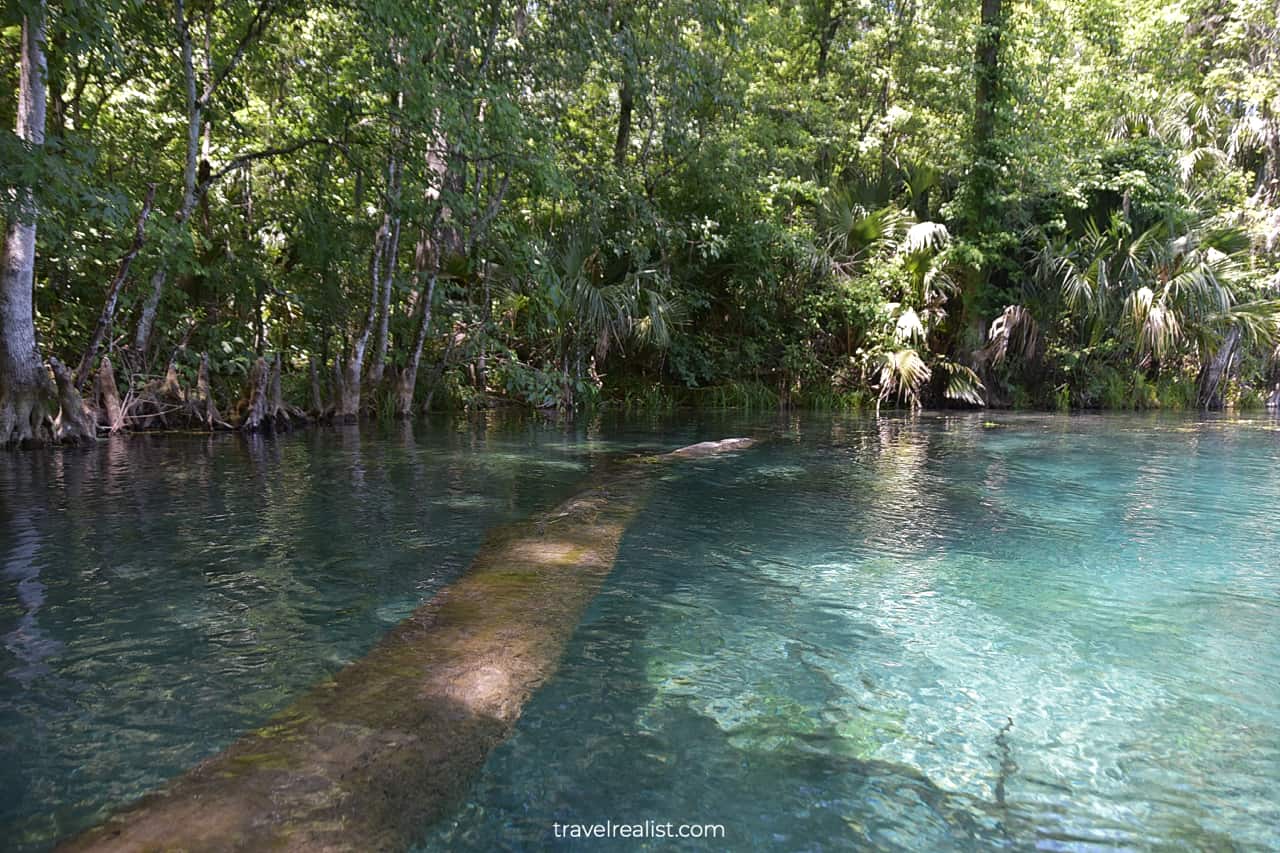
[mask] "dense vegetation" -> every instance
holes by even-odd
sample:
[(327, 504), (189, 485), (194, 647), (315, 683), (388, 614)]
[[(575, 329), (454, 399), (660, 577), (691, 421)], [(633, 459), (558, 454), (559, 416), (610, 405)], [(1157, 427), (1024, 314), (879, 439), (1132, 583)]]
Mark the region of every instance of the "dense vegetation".
[(1280, 377), (1274, 349), (1280, 292), (1280, 8), (1274, 0), (715, 0), (505, 2), (365, 0), (14, 0), (0, 22), (0, 153), (7, 227), (0, 304), (0, 442), (187, 421), (272, 425), (299, 414), (346, 417), (513, 401), (535, 407), (718, 405), (1011, 405), (1055, 408), (1260, 405)]

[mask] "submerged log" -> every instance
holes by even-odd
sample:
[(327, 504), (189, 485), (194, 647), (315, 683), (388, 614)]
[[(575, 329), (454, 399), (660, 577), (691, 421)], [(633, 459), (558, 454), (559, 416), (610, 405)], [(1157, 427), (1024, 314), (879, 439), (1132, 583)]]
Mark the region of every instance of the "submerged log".
[[(370, 653), (323, 682), (264, 726), (104, 823), (60, 847), (64, 851), (251, 850), (363, 851), (404, 848), (460, 799), (492, 749), (510, 734), (527, 700), (554, 672), (580, 617), (613, 566), (624, 530), (644, 505), (656, 479), (651, 465), (620, 462), (597, 476), (589, 488), (549, 512), (491, 534), (466, 573), (389, 633)], [(642, 461), (671, 461), (749, 447), (749, 439), (698, 445)]]

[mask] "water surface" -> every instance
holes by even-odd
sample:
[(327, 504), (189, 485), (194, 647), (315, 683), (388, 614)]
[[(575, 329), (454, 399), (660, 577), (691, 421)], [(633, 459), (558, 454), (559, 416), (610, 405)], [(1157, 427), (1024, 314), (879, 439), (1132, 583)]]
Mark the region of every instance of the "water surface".
[(314, 431), (273, 441), (171, 436), (112, 441), (90, 451), (0, 457), (0, 847), (41, 851), (262, 723), (309, 685), (367, 651), (388, 628), (464, 569), (489, 527), (552, 505), (572, 493), (601, 456), (751, 432), (771, 439), (752, 451), (667, 468), (651, 502), (624, 539), (616, 568), (574, 637), (558, 675), (529, 703), (512, 739), (496, 751), (452, 818), (424, 830), (424, 850), (598, 848), (553, 837), (554, 823), (721, 823), (727, 837), (686, 846), (709, 849), (1280, 849), (1280, 839), (1280, 437), (1275, 420), (987, 415), (900, 417), (713, 417), (575, 426), (438, 422), (408, 430)]
[(528, 706), (515, 736), (495, 753), (460, 813), (433, 831), (427, 849), (528, 849), (575, 844), (554, 838), (553, 824), (669, 822), (724, 825), (725, 840), (688, 845), (710, 849), (1278, 849), (1280, 844), (1280, 437), (1275, 422), (1084, 416), (1070, 418), (990, 414), (883, 421), (809, 418), (775, 424), (776, 440), (738, 458), (698, 462), (696, 474), (673, 472), (624, 543), (615, 571), (581, 627), (558, 677)]
[(457, 421), (400, 429), (317, 429), (273, 439), (235, 436), (139, 435), (105, 441), (92, 449), (0, 454), (0, 849), (43, 850), (59, 837), (82, 829), (261, 724), (306, 688), (367, 652), (384, 633), (466, 568), (488, 529), (553, 505), (571, 493), (601, 451), (613, 450), (585, 431), (544, 424)]

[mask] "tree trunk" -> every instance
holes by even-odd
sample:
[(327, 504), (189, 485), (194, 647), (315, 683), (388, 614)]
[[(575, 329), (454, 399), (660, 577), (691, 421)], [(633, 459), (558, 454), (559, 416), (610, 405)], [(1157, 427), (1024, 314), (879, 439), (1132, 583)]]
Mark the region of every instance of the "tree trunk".
[(999, 94), (1000, 75), (999, 70), (999, 53), (1002, 25), (1002, 0), (981, 0), (981, 27), (978, 37), (975, 61), (975, 118), (974, 135), (975, 145), (980, 151), (989, 146), (995, 131), (995, 109)]
[(377, 331), (374, 348), (368, 374), (369, 381), (375, 385), (382, 382), (389, 343), (389, 329), (390, 307), (398, 245), (401, 227), (399, 218), (388, 215), (385, 227), (389, 227), (389, 236), (384, 245), (383, 277), (380, 286)]
[[(827, 0), (816, 10), (819, 15), (816, 32), (818, 51), (815, 75), (819, 88), (818, 98), (827, 99), (827, 90), (823, 88), (828, 72), (830, 52), (832, 44), (843, 22), (844, 14), (843, 10), (838, 10), (832, 0)], [(833, 166), (833, 155), (831, 143), (823, 141), (819, 144), (815, 164), (815, 173), (819, 185), (825, 187), (830, 183)]]
[(207, 353), (202, 353), (197, 379), (195, 398), (189, 402), (189, 409), (192, 419), (207, 430), (222, 429), (232, 429), (231, 425), (222, 419), (217, 409), (211, 392), (209, 378), (209, 367)]
[(334, 360), (331, 379), (330, 403), (327, 409), (327, 413), (337, 419), (338, 412), (345, 383), (345, 372), (343, 356), (339, 353)]
[(352, 423), (359, 419), (362, 389), (361, 384), (361, 371), (360, 366), (363, 359), (363, 352), (358, 359), (354, 354), (342, 375), (342, 379), (338, 388), (334, 416), (340, 422)]
[(1219, 410), (1224, 407), (1223, 388), (1231, 372), (1241, 337), (1241, 333), (1239, 327), (1232, 327), (1227, 333), (1212, 359), (1203, 366), (1199, 380), (1198, 403), (1202, 409)]
[(87, 379), (103, 339), (112, 323), (120, 291), (126, 279), (131, 263), (142, 248), (145, 236), (145, 226), (151, 211), (156, 191), (156, 184), (152, 183), (149, 187), (137, 223), (133, 241), (121, 259), (115, 276), (108, 288), (104, 305), (97, 324), (76, 371), (74, 381), (77, 388), (82, 387)]
[[(186, 89), (187, 137), (184, 171), (184, 190), (181, 204), (176, 216), (176, 223), (179, 229), (185, 226), (196, 203), (196, 176), (201, 140), (204, 100), (198, 93), (196, 75), (193, 63), (192, 39), (185, 13), (183, 0), (174, 0), (175, 25), (179, 43)], [(144, 359), (151, 337), (167, 274), (167, 251), (162, 251), (158, 266), (151, 280), (151, 287), (140, 315), (134, 338), (134, 351), (139, 359)]]
[(423, 308), (422, 315), (415, 338), (414, 346), (407, 363), (398, 376), (396, 386), (396, 416), (402, 418), (412, 417), (412, 405), (422, 353), (428, 333), (432, 315), (432, 303), (437, 277), (434, 273), (429, 277), (427, 290), (423, 296)]
[(624, 77), (619, 87), (619, 114), (613, 160), (615, 168), (622, 169), (626, 161), (626, 156), (630, 143), (631, 128), (634, 105), (634, 93), (629, 73), (624, 72)]
[(317, 360), (313, 357), (310, 362), (309, 369), (309, 380), (311, 401), (311, 414), (314, 419), (322, 419), (327, 413), (322, 397)]
[(975, 106), (973, 136), (973, 165), (970, 177), (972, 226), (980, 230), (993, 211), (999, 157), (995, 147), (997, 108), (1002, 92), (1000, 65), (1000, 44), (1003, 26), (1002, 0), (981, 0), (981, 14), (975, 59)]
[[(52, 392), (47, 372), (43, 366), (34, 328), (34, 275), (37, 212), (31, 186), (17, 187), (15, 210), (6, 227), (0, 282), (0, 447), (15, 444), (38, 444), (52, 438), (48, 423), (49, 402)], [(19, 93), (16, 128), (16, 135), (35, 150), (43, 145), (46, 107), (45, 3), (33, 3), (31, 13), (23, 19)]]
[(243, 431), (273, 431), (272, 420), (269, 413), (268, 388), (270, 381), (269, 371), (264, 358), (259, 357), (252, 368), (249, 379), (249, 385), (244, 404), (239, 429)]
[(369, 341), (376, 321), (380, 292), (380, 261), (382, 257), (384, 241), (388, 239), (387, 226), (385, 221), (375, 240), (370, 265), (371, 299), (362, 332), (352, 346), (351, 356), (344, 370), (335, 365), (335, 377), (338, 381), (335, 390), (335, 418), (344, 422), (353, 422), (357, 420), (361, 409), (361, 387), (363, 368)]
[[(383, 265), (384, 277), (381, 288), (380, 314), (374, 351), (369, 372), (369, 380), (376, 385), (382, 382), (389, 343), (389, 325), (391, 300), (398, 257), (401, 221), (398, 211), (401, 180), (401, 170), (397, 155), (393, 152), (388, 163), (389, 195), (389, 208), (384, 226), (389, 232), (389, 238), (384, 246), (385, 258)], [(398, 139), (397, 127), (393, 123), (392, 132), (394, 138)], [(398, 106), (402, 101), (402, 97), (397, 97)]]
[(60, 442), (70, 444), (86, 444), (96, 442), (96, 415), (86, 407), (69, 369), (55, 357), (50, 357), (50, 364), (56, 380), (60, 410), (54, 426), (55, 437)]
[(429, 389), (423, 403), (422, 410), (423, 416), (430, 413), (434, 395), (441, 381), (457, 343), (459, 336), (451, 331), (441, 360), (432, 376)]
[(618, 17), (614, 23), (616, 48), (620, 59), (620, 78), (618, 86), (619, 109), (613, 158), (614, 167), (620, 170), (625, 166), (627, 153), (630, 146), (635, 96), (634, 86), (637, 67), (634, 45), (631, 38), (630, 27), (631, 10), (625, 2), (618, 11)]
[(270, 380), (268, 402), (268, 411), (274, 427), (278, 431), (286, 431), (292, 428), (294, 419), (305, 422), (305, 413), (287, 404), (284, 399), (282, 387), (282, 355), (277, 352), (273, 363)]
[(99, 369), (95, 376), (93, 396), (98, 413), (99, 423), (107, 428), (109, 435), (123, 431), (125, 424), (124, 414), (112, 364), (109, 358), (104, 355)]

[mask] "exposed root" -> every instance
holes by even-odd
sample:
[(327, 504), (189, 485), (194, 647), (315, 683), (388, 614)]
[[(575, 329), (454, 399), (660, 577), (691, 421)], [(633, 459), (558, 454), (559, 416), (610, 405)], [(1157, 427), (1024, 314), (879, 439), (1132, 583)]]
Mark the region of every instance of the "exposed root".
[(95, 377), (92, 397), (97, 413), (99, 426), (106, 429), (108, 434), (115, 434), (125, 429), (125, 417), (112, 363), (109, 357), (104, 356)]
[(263, 431), (267, 432), (288, 431), (296, 420), (305, 421), (307, 416), (299, 409), (289, 406), (284, 402), (282, 388), (282, 357), (278, 353), (269, 369), (264, 358), (258, 358), (251, 372), (249, 388), (242, 407), (242, 416), (239, 428), (244, 431)]
[(310, 414), (312, 418), (319, 420), (328, 416), (329, 408), (324, 404), (319, 376), (319, 367), (316, 359), (312, 358), (309, 367), (310, 402), (311, 406)]
[(86, 444), (96, 442), (96, 414), (86, 406), (77, 388), (71, 371), (57, 357), (51, 357), (49, 361), (56, 383), (60, 410), (53, 428), (55, 439), (61, 443), (76, 444)]
[(24, 385), (5, 387), (0, 383), (0, 447), (18, 446), (25, 447), (40, 446), (53, 440), (53, 436), (48, 401), (50, 395), (47, 387)]
[[(31, 447), (43, 445), (53, 440), (51, 407), (55, 404), (55, 390), (48, 371), (41, 362), (34, 347), (30, 354), (0, 365), (0, 447), (20, 446)], [(13, 355), (6, 346), (9, 342), (0, 337), (0, 357)]]
[(138, 429), (171, 428), (185, 424), (188, 409), (186, 396), (183, 391), (177, 374), (175, 359), (170, 359), (164, 377), (147, 382), (136, 394), (131, 393), (130, 398), (124, 407), (125, 422)]
[(170, 360), (163, 378), (150, 380), (136, 393), (131, 392), (124, 406), (124, 423), (133, 428), (140, 429), (187, 427), (208, 430), (235, 428), (221, 416), (211, 393), (207, 354), (202, 354), (195, 391), (190, 394), (183, 388), (177, 372), (176, 358)]
[(306, 414), (300, 408), (289, 405), (285, 402), (282, 389), (282, 356), (278, 352), (275, 357), (272, 369), (268, 402), (270, 414), (273, 419), (277, 430), (286, 430), (292, 428), (295, 422), (303, 423), (307, 420)]
[(222, 429), (228, 430), (233, 429), (232, 425), (224, 420), (219, 413), (210, 390), (208, 371), (208, 360), (207, 353), (202, 353), (200, 365), (198, 371), (196, 391), (194, 397), (188, 400), (188, 409), (189, 417), (207, 430)]
[(417, 371), (413, 366), (408, 366), (394, 372), (395, 416), (401, 419), (407, 419), (413, 417), (413, 401), (416, 387)]

